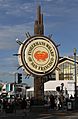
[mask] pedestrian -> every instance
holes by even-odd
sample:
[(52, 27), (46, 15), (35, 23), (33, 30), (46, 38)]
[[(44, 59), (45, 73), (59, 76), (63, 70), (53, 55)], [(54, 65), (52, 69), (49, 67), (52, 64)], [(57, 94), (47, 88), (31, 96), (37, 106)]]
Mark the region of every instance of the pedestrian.
[(27, 106), (27, 102), (25, 98), (24, 97), (21, 103), (21, 109), (23, 109), (23, 114), (24, 112), (25, 116), (27, 115), (26, 110)]
[(56, 106), (56, 110), (59, 110), (60, 108), (60, 103), (59, 98), (60, 97), (56, 96), (55, 101)]
[(7, 108), (8, 103), (7, 99), (3, 99), (3, 112), (5, 112)]
[(59, 99), (61, 107), (62, 111), (63, 110), (64, 102), (64, 98), (63, 94), (61, 94)]
[(2, 112), (3, 105), (2, 104), (2, 100), (0, 98), (0, 112)]
[(53, 109), (54, 109), (55, 105), (55, 99), (53, 95), (50, 95), (50, 108)]

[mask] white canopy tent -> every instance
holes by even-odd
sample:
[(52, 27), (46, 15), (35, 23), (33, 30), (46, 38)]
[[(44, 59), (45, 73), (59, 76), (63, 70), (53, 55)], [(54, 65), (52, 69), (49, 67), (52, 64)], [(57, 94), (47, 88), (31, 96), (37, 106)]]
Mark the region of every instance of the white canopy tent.
[[(62, 82), (64, 85), (64, 90), (67, 89), (70, 96), (71, 94), (74, 95), (74, 81), (69, 81), (63, 80), (65, 81), (61, 80), (63, 81), (59, 80), (61, 81), (49, 81), (45, 83), (44, 84), (44, 91), (56, 91), (56, 87), (59, 86), (61, 86)], [(34, 87), (29, 88), (31, 89), (27, 89), (27, 92), (34, 92)]]

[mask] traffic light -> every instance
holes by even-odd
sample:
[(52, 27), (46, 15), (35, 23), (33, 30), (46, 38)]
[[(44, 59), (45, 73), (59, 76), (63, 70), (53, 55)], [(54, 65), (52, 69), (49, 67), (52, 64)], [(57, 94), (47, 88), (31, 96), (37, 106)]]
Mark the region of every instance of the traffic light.
[(18, 73), (18, 84), (22, 83), (22, 74), (20, 73)]

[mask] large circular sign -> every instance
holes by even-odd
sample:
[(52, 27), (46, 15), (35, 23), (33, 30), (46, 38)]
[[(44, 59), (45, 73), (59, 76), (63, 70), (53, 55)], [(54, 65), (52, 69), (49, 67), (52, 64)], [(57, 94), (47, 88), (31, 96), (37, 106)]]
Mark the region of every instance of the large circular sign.
[(58, 50), (56, 46), (53, 41), (48, 38), (49, 37), (43, 36), (34, 36), (32, 37), (28, 38), (30, 39), (25, 40), (22, 46), (20, 46), (20, 50), (19, 51), (21, 55), (20, 59), (18, 60), (20, 60), (20, 64), (23, 65), (24, 69), (28, 72), (34, 75), (40, 75), (38, 76), (42, 75), (41, 76), (51, 73), (56, 67), (58, 63), (59, 55)]

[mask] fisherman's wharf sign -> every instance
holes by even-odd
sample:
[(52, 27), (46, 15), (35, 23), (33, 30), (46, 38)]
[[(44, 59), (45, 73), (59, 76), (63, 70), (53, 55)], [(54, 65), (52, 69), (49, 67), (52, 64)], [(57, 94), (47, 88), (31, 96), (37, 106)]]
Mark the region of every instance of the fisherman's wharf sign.
[(54, 42), (49, 38), (45, 36), (33, 36), (31, 37), (23, 42), (24, 43), (20, 46), (19, 51), (20, 55), (21, 54), (19, 58), (20, 65), (23, 65), (24, 69), (28, 72), (34, 75), (43, 76), (48, 74), (52, 72), (56, 67), (58, 63), (59, 55), (58, 50)]

